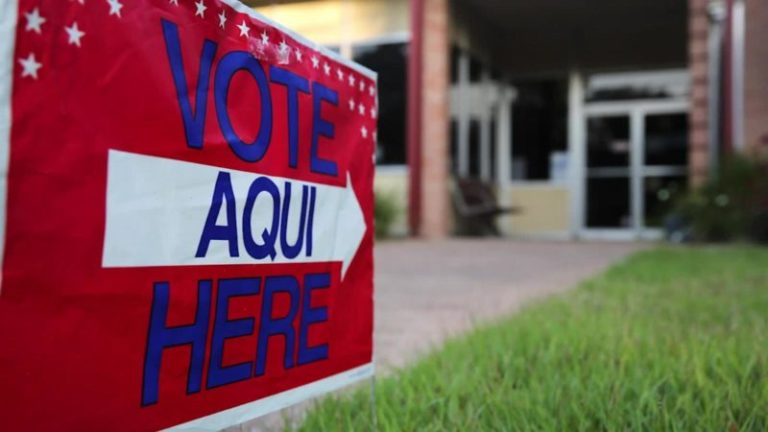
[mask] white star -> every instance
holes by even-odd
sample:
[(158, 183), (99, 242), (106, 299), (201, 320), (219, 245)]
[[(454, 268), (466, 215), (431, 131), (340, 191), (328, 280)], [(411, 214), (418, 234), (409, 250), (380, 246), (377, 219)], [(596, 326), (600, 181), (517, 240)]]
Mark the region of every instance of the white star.
[(120, 0), (106, 0), (110, 7), (110, 10), (109, 15), (116, 15), (121, 18), (121, 10), (124, 6), (118, 1)]
[(283, 55), (289, 54), (290, 52), (290, 48), (287, 43), (284, 40), (280, 42), (278, 50)]
[(330, 73), (331, 68), (330, 67), (327, 63), (324, 63), (323, 66), (325, 75), (329, 75)]
[(348, 81), (350, 86), (354, 86), (355, 84), (355, 80), (354, 75), (350, 73), (349, 76)]
[(350, 110), (355, 111), (356, 104), (353, 98), (349, 102), (349, 104)]
[(302, 56), (303, 56), (300, 50), (299, 49), (295, 49), (294, 51), (295, 55), (297, 61), (301, 63), (303, 60), (302, 61)]
[(361, 133), (364, 139), (368, 137), (368, 129), (363, 126), (361, 129)]
[(359, 91), (364, 91), (365, 87), (365, 85), (363, 81), (362, 80), (359, 84)]
[(375, 92), (375, 89), (373, 85), (372, 84), (369, 88), (369, 92), (370, 96), (373, 96)]
[(365, 113), (365, 108), (363, 104), (361, 103), (358, 107), (358, 111), (360, 115), (364, 115)]
[(84, 4), (84, 0), (74, 0), (81, 4)]
[(174, 4), (172, 5), (178, 6), (178, 0), (169, 0), (169, 4)]
[(240, 25), (236, 26), (240, 31), (240, 36), (250, 37), (249, 36), (249, 32), (250, 28), (247, 25), (244, 19), (243, 21)]
[(371, 117), (375, 119), (376, 117), (377, 112), (375, 107), (371, 107), (370, 112), (371, 113)]
[(319, 66), (319, 59), (315, 56), (314, 55), (311, 57), (311, 61), (314, 69), (317, 69)]
[(25, 14), (27, 21), (25, 29), (27, 31), (34, 31), (41, 35), (41, 28), (42, 24), (47, 20), (39, 14), (39, 8), (35, 8), (30, 12)]
[(265, 30), (261, 33), (261, 43), (264, 47), (265, 46), (269, 45), (269, 37)]
[(68, 43), (72, 45), (81, 46), (81, 39), (85, 34), (85, 32), (81, 31), (78, 26), (77, 22), (73, 22), (73, 24), (69, 27), (65, 26), (65, 30), (68, 36)]
[(219, 20), (219, 24), (220, 28), (224, 29), (227, 19), (226, 15), (224, 10), (223, 9), (219, 15), (218, 14)]
[(339, 80), (342, 81), (344, 80), (344, 74), (342, 70), (341, 69), (337, 69), (337, 75)]
[(26, 59), (19, 59), (19, 62), (23, 68), (22, 73), (22, 77), (26, 77), (29, 76), (35, 79), (39, 78), (38, 77), (38, 71), (42, 66), (42, 64), (36, 60), (34, 53), (30, 53)]
[(196, 14), (194, 15), (199, 16), (204, 18), (204, 14), (207, 7), (204, 3), (203, 0), (199, 0), (199, 1), (195, 3), (196, 9)]

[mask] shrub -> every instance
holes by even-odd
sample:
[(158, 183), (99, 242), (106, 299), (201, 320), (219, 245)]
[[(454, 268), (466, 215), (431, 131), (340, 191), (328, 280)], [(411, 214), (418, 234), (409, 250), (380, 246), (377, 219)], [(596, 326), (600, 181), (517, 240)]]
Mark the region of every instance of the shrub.
[(727, 241), (745, 239), (764, 242), (768, 241), (768, 164), (765, 158), (759, 157), (750, 158), (740, 155), (732, 156), (725, 160), (716, 178), (712, 179), (701, 187), (692, 191), (681, 199), (676, 207), (676, 214), (688, 223), (694, 239), (702, 241)]
[(390, 233), (391, 228), (400, 211), (396, 198), (391, 193), (386, 193), (376, 192), (374, 197), (375, 199), (374, 206), (375, 204), (374, 212), (375, 234), (377, 238), (386, 238)]

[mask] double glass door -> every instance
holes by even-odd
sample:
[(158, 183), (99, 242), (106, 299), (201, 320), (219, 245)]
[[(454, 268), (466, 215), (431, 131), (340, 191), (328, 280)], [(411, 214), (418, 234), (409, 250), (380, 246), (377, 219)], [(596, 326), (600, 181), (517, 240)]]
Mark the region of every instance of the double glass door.
[(592, 103), (585, 105), (586, 136), (584, 166), (584, 195), (582, 235), (586, 237), (650, 238), (658, 237), (663, 219), (687, 185), (688, 148), (687, 143), (688, 124), (687, 101), (664, 100), (659, 101), (608, 102)]

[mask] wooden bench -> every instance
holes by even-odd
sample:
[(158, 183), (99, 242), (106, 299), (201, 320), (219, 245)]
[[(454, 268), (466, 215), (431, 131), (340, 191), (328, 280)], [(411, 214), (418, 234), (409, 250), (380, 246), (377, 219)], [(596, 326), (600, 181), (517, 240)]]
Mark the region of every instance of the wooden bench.
[(456, 180), (453, 190), (453, 200), (459, 234), (472, 235), (500, 235), (496, 222), (497, 217), (506, 214), (519, 213), (520, 209), (513, 207), (503, 207), (499, 205), (495, 194), (492, 188), (488, 183), (475, 179), (464, 178)]

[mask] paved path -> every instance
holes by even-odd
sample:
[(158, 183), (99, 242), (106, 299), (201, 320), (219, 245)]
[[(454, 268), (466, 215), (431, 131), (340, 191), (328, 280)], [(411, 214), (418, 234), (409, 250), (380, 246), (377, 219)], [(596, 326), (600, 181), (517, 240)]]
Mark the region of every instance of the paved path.
[[(404, 365), (436, 347), (448, 337), (470, 330), (475, 323), (512, 313), (528, 302), (575, 287), (579, 282), (599, 272), (647, 245), (632, 243), (542, 242), (526, 242), (495, 239), (453, 239), (439, 242), (407, 241), (381, 242), (376, 249), (375, 361), (378, 375)], [(282, 412), (270, 415), (230, 431), (281, 430), (285, 417), (298, 422), (307, 407), (305, 403)]]
[(376, 296), (375, 357), (378, 373), (402, 366), (418, 357), (452, 335), (469, 330), (474, 323), (511, 313), (532, 300), (566, 290), (645, 246), (637, 243), (529, 242), (502, 240), (455, 239), (438, 242), (398, 241), (380, 243), (376, 250)]

